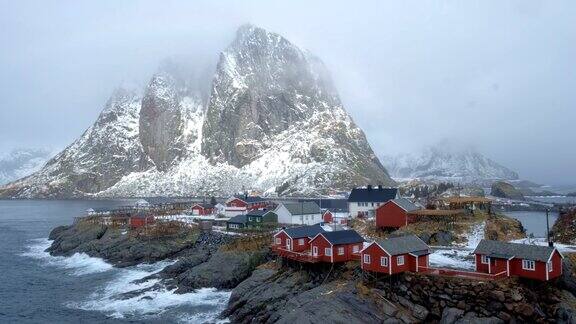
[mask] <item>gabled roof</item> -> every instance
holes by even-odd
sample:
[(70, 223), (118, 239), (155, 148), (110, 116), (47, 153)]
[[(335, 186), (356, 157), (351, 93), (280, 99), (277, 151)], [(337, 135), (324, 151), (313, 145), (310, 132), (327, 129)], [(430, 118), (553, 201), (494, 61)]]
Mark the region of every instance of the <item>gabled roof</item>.
[(268, 200), (259, 196), (245, 196), (237, 195), (239, 196), (234, 196), (228, 199), (227, 202), (228, 202), (235, 199), (239, 199), (247, 203), (255, 203), (259, 202), (268, 201)]
[(478, 254), (487, 255), (496, 258), (504, 258), (508, 259), (513, 257), (518, 258), (538, 261), (547, 262), (550, 258), (556, 249), (554, 247), (533, 245), (517, 243), (513, 243), (489, 240), (482, 239), (473, 253)]
[(408, 235), (406, 236), (396, 237), (383, 240), (376, 241), (377, 244), (389, 254), (392, 256), (397, 255), (403, 254), (412, 253), (419, 256), (429, 254), (429, 249), (428, 245), (415, 235)]
[(273, 211), (267, 210), (252, 210), (245, 215), (250, 216), (263, 216), (269, 213), (273, 213)]
[(281, 204), (284, 205), (293, 216), (296, 215), (317, 214), (321, 214), (320, 207), (314, 202), (296, 202), (292, 203), (285, 203)]
[(397, 198), (390, 201), (394, 203), (398, 206), (403, 209), (407, 212), (411, 212), (419, 209), (419, 207), (417, 206), (409, 200), (405, 198)]
[(237, 215), (229, 219), (227, 222), (228, 223), (244, 224), (247, 223), (247, 215), (244, 215), (240, 214), (242, 215)]
[(205, 209), (215, 208), (213, 207), (215, 206), (209, 203), (197, 203), (192, 206), (192, 207), (197, 206), (199, 206)]
[(353, 188), (349, 196), (348, 202), (385, 202), (396, 198), (398, 188), (387, 188), (377, 187), (375, 188), (369, 187), (367, 188)]
[(320, 234), (329, 241), (332, 245), (347, 244), (364, 242), (364, 238), (354, 230), (345, 230), (339, 231), (325, 232)]
[(324, 233), (325, 231), (320, 225), (316, 224), (317, 225), (304, 226), (288, 228), (284, 229), (283, 231), (289, 236), (293, 239), (308, 237), (311, 238), (315, 236), (320, 233)]

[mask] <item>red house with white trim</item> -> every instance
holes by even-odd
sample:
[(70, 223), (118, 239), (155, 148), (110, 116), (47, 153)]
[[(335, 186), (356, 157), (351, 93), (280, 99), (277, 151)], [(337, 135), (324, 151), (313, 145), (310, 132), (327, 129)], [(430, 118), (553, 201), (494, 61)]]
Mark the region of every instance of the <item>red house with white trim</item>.
[(488, 240), (482, 240), (474, 251), (477, 272), (492, 274), (506, 274), (507, 277), (514, 276), (538, 280), (547, 281), (561, 276), (562, 272), (562, 254), (554, 247), (505, 242)]
[(214, 213), (214, 206), (210, 204), (203, 203), (200, 203), (196, 204), (191, 207), (192, 213), (194, 215), (210, 215)]
[(129, 224), (131, 228), (136, 228), (143, 227), (149, 225), (155, 224), (155, 220), (154, 216), (148, 215), (134, 215), (129, 217)]
[(313, 258), (317, 259), (321, 262), (335, 263), (340, 262), (345, 262), (353, 260), (355, 256), (359, 257), (359, 254), (363, 246), (364, 240), (355, 230), (344, 230), (342, 231), (325, 232), (317, 234), (310, 242), (311, 254)]
[(273, 246), (277, 249), (281, 249), (289, 251), (298, 252), (310, 251), (310, 240), (318, 234), (326, 231), (319, 225), (312, 225), (310, 226), (305, 226), (289, 228), (283, 229), (274, 235), (274, 239)]
[(396, 199), (390, 200), (379, 206), (376, 210), (376, 226), (379, 228), (398, 228), (406, 226), (410, 223), (408, 214), (413, 211), (419, 209), (414, 203), (405, 198), (400, 198)]
[(367, 271), (385, 273), (390, 275), (400, 273), (407, 271), (419, 273), (420, 269), (424, 270), (428, 268), (429, 257), (430, 251), (428, 245), (415, 235), (409, 235), (372, 242), (361, 251), (361, 267), (363, 271)]
[(328, 223), (332, 223), (333, 221), (333, 216), (332, 212), (329, 211), (331, 210), (327, 210), (323, 213), (322, 218), (323, 222)]

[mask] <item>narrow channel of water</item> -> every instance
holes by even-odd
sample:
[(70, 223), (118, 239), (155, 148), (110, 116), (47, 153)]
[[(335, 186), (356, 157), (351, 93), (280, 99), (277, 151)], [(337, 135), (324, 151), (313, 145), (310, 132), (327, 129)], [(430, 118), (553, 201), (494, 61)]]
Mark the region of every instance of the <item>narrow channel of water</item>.
[[(528, 236), (532, 233), (536, 237), (546, 237), (546, 213), (539, 211), (511, 211), (509, 212), (504, 212), (504, 214), (508, 216), (516, 219), (520, 221), (525, 229)], [(549, 225), (551, 229), (554, 223), (559, 216), (557, 212), (550, 212), (549, 217)]]

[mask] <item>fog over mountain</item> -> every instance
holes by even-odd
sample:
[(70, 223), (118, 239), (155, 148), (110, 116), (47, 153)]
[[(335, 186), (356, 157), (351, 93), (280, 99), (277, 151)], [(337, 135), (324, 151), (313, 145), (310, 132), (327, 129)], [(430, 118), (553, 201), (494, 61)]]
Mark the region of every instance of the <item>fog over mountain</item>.
[[(439, 1), (364, 2), (324, 1), (307, 2), (219, 1), (143, 1), (121, 2), (107, 0), (89, 3), (84, 2), (4, 1), (0, 4), (0, 118), (0, 152), (7, 152), (16, 147), (66, 147), (81, 135), (99, 116), (103, 105), (120, 83), (126, 88), (145, 89), (158, 69), (158, 62), (168, 59), (190, 65), (177, 68), (197, 71), (199, 81), (211, 77), (216, 70), (220, 52), (231, 42), (238, 27), (249, 22), (285, 36), (291, 42), (321, 58), (330, 72), (342, 104), (366, 137), (377, 156), (416, 153), (445, 138), (456, 138), (475, 147), (484, 155), (529, 179), (540, 183), (567, 184), (576, 182), (576, 155), (572, 125), (576, 119), (576, 98), (573, 94), (576, 84), (576, 27), (573, 21), (576, 14), (576, 4), (572, 1), (506, 1), (459, 2)], [(160, 143), (150, 136), (141, 150), (158, 161), (178, 156), (178, 144), (166, 151), (149, 151)], [(230, 160), (236, 167), (244, 164), (247, 151), (218, 154), (220, 149), (209, 145), (216, 158)], [(210, 91), (204, 91), (201, 100), (207, 100)], [(226, 116), (213, 116), (218, 121)]]

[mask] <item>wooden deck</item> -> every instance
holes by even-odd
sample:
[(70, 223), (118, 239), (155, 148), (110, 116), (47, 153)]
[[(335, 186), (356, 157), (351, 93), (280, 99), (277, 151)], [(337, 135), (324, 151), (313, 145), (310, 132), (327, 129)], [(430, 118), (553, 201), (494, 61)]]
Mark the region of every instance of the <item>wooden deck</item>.
[(315, 263), (320, 262), (320, 258), (312, 256), (308, 251), (308, 253), (304, 252), (296, 252), (273, 246), (272, 249), (277, 255), (290, 259), (301, 262), (311, 263)]
[(490, 274), (472, 271), (465, 271), (452, 269), (440, 268), (431, 268), (419, 267), (419, 273), (423, 273), (428, 274), (441, 276), (456, 277), (479, 280), (478, 279), (494, 280), (501, 279), (507, 277), (506, 271), (501, 272), (497, 274)]

